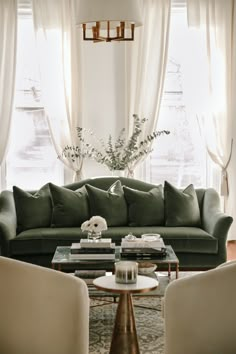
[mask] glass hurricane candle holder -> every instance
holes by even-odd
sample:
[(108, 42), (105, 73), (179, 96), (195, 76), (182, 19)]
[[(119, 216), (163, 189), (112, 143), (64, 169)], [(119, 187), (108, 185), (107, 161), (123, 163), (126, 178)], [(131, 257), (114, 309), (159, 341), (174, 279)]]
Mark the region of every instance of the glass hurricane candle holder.
[(88, 232), (87, 237), (90, 241), (91, 240), (95, 241), (101, 239), (102, 235), (102, 233), (100, 232)]
[(138, 267), (138, 263), (137, 262), (129, 261), (121, 261), (116, 263), (115, 264), (115, 281), (118, 283), (128, 284), (132, 284), (137, 282)]

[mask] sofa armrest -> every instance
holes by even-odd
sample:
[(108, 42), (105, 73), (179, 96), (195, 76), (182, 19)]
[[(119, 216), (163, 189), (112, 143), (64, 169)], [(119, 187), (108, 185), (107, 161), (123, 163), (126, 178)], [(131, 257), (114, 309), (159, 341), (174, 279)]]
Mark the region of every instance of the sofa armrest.
[(0, 243), (1, 255), (4, 256), (8, 256), (9, 254), (9, 240), (10, 240), (16, 237), (16, 229), (17, 223), (15, 206), (14, 202), (13, 193), (10, 191), (3, 191), (0, 195)]
[(234, 219), (221, 211), (219, 195), (214, 189), (210, 188), (205, 191), (205, 193), (203, 201), (202, 218), (203, 227), (205, 231), (217, 238), (226, 241), (228, 231)]

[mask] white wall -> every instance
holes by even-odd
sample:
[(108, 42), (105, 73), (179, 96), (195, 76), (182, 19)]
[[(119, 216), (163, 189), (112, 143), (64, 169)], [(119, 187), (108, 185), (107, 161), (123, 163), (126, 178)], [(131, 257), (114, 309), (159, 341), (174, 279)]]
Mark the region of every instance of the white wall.
[[(84, 126), (90, 128), (95, 132), (97, 137), (107, 139), (110, 134), (115, 137), (124, 126), (125, 113), (124, 72), (124, 43), (102, 43), (84, 42), (84, 56), (83, 60), (84, 72)], [(86, 177), (101, 175), (107, 175), (111, 174), (108, 168), (93, 161), (86, 161), (84, 165), (84, 173)]]

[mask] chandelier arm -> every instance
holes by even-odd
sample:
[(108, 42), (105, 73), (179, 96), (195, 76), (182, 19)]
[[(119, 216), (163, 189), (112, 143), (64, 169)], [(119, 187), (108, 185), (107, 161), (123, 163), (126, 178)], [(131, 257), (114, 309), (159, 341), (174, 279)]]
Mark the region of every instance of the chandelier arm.
[(134, 36), (135, 24), (131, 24), (131, 36), (129, 37), (125, 37), (125, 22), (120, 22), (120, 26), (116, 26), (116, 35), (115, 37), (111, 37), (110, 32), (110, 21), (106, 21), (107, 29), (106, 27), (107, 35), (108, 36), (104, 36), (100, 35), (100, 33), (101, 25), (99, 21), (97, 21), (95, 26), (92, 26), (91, 31), (92, 29), (92, 37), (87, 37), (87, 32), (88, 30), (85, 23), (83, 25), (83, 40), (87, 41), (100, 42), (104, 41), (108, 42), (115, 41), (132, 41), (134, 40)]

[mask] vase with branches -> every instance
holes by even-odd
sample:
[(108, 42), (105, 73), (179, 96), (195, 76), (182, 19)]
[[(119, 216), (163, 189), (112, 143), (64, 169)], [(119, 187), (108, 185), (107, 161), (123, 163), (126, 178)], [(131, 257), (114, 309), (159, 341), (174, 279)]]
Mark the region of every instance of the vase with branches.
[(69, 145), (65, 146), (62, 152), (62, 157), (69, 159), (73, 162), (78, 158), (85, 158), (92, 159), (99, 163), (107, 166), (110, 171), (127, 169), (143, 156), (147, 155), (152, 151), (151, 144), (153, 140), (162, 135), (168, 135), (170, 132), (166, 130), (158, 131), (154, 131), (146, 136), (144, 139), (140, 140), (140, 136), (142, 132), (142, 128), (148, 119), (144, 118), (141, 118), (136, 114), (133, 115), (134, 121), (134, 128), (133, 133), (127, 140), (125, 137), (125, 128), (121, 129), (117, 139), (114, 140), (110, 134), (106, 142), (103, 138), (97, 138), (93, 131), (85, 128), (77, 127), (77, 133), (79, 144), (75, 146)]

